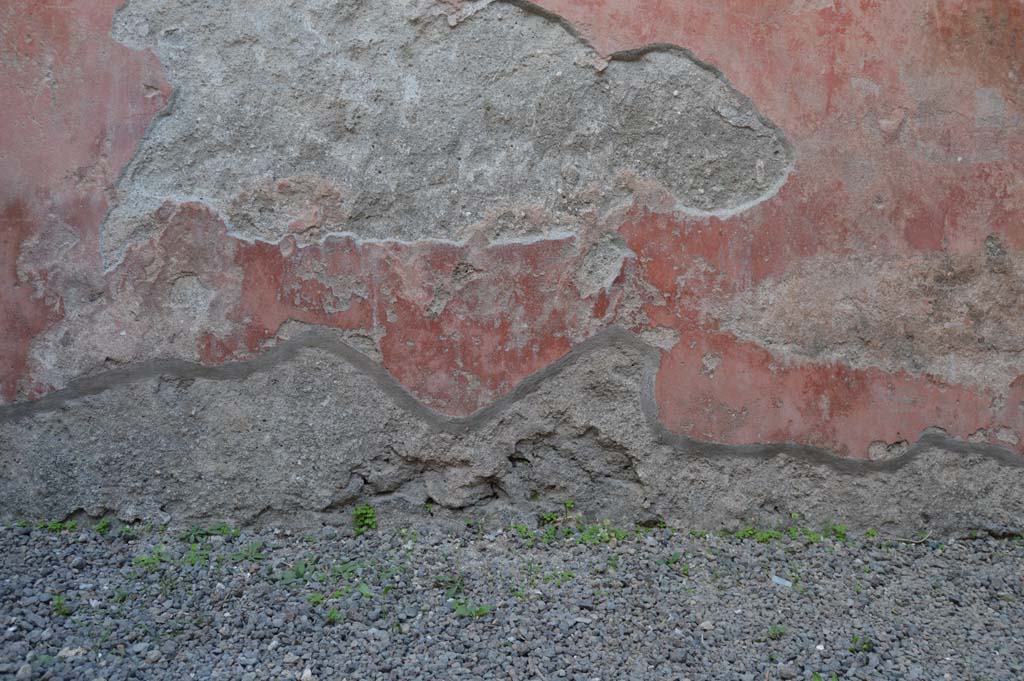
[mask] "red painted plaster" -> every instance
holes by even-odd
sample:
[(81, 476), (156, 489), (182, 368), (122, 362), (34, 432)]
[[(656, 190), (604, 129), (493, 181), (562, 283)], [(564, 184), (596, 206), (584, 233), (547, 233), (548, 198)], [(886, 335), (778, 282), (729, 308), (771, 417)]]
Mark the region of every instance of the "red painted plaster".
[[(4, 332), (0, 336), (0, 388), (5, 399), (12, 400), (17, 396), (20, 381), (27, 372), (28, 341), (53, 322), (62, 316), (60, 301), (46, 291), (47, 285), (45, 272), (23, 277), (19, 275), (17, 261), (23, 244), (33, 230), (34, 224), (21, 202), (15, 200), (7, 203), (0, 221), (0, 303), (0, 323)], [(29, 392), (39, 392), (33, 385)]]
[(989, 413), (994, 396), (945, 384), (930, 377), (869, 370), (853, 370), (837, 364), (786, 366), (759, 347), (724, 334), (701, 333), (690, 336), (663, 357), (656, 393), (660, 417), (668, 428), (700, 439), (732, 444), (794, 442), (836, 450), (847, 457), (866, 458), (871, 443), (914, 442), (925, 429), (939, 425), (950, 434), (965, 439), (979, 431), (1006, 426), (1021, 430), (1020, 417), (1007, 421)]
[[(0, 334), (0, 392), (9, 401), (21, 394), (32, 397), (46, 388), (35, 384), (26, 361), (32, 339), (63, 317), (67, 289), (100, 285), (99, 228), (108, 206), (106, 195), (155, 114), (165, 106), (171, 91), (153, 54), (132, 52), (109, 38), (111, 19), (119, 0), (60, 3), (43, 3), (30, 0), (4, 0), (0, 5), (0, 153), (0, 237), (4, 251), (0, 255)], [(34, 258), (25, 258), (25, 244), (39, 238), (45, 243)], [(63, 243), (59, 253), (44, 242)]]
[[(874, 254), (899, 257), (977, 252), (991, 235), (1012, 252), (1024, 252), (1024, 2), (1017, 0), (910, 0), (906, 2), (769, 0), (544, 0), (541, 4), (571, 20), (605, 54), (658, 41), (682, 45), (715, 66), (785, 132), (796, 150), (796, 167), (778, 195), (730, 219), (690, 219), (664, 211), (656, 195), (642, 197), (617, 228), (637, 259), (623, 268), (611, 289), (583, 296), (572, 279), (583, 258), (571, 239), (515, 245), (381, 244), (334, 238), (301, 248), (290, 236), (278, 245), (233, 238), (218, 217), (199, 205), (167, 206), (153, 218), (160, 227), (151, 241), (131, 249), (115, 272), (102, 273), (98, 234), (114, 180), (170, 92), (154, 56), (125, 49), (108, 37), (115, 0), (43, 5), (25, 0), (3, 1), (0, 46), (15, 58), (0, 61), (0, 123), (4, 251), (0, 256), (0, 311), (4, 322), (0, 379), (4, 400), (32, 396), (48, 387), (37, 385), (28, 359), (34, 340), (68, 314), (67, 299), (84, 312), (68, 334), (102, 334), (112, 318), (131, 338), (149, 310), (165, 310), (174, 281), (189, 275), (216, 293), (197, 329), (183, 329), (201, 362), (216, 363), (260, 353), (289, 319), (375, 336), (385, 366), (419, 399), (448, 414), (465, 414), (488, 404), (607, 324), (622, 323), (637, 331), (664, 326), (679, 332), (680, 342), (663, 356), (655, 393), (662, 420), (674, 431), (723, 443), (794, 441), (861, 458), (872, 441), (913, 440), (925, 427), (938, 426), (959, 437), (1006, 427), (1024, 437), (1020, 379), (999, 402), (989, 390), (946, 384), (933, 376), (822, 364), (785, 364), (766, 349), (724, 333), (700, 302), (713, 296), (726, 301), (821, 254)], [(32, 239), (54, 240), (65, 230), (73, 237), (58, 257), (24, 256)], [(143, 359), (151, 350), (140, 340), (129, 359)]]

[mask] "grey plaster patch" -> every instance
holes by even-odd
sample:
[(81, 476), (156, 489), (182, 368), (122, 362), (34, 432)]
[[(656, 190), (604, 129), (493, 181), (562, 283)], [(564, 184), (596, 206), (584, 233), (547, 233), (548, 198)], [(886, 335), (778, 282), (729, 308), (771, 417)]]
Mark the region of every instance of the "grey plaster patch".
[(128, 244), (146, 238), (155, 228), (147, 216), (165, 200), (199, 200), (221, 213), (241, 238), (274, 241), (291, 232), (304, 241), (317, 241), (329, 233), (351, 233), (360, 238), (410, 241), (422, 239), (465, 240), (478, 230), (491, 240), (533, 238), (577, 232), (584, 214), (605, 212), (629, 197), (629, 177), (655, 183), (676, 198), (679, 210), (705, 215), (738, 211), (775, 192), (787, 175), (794, 156), (783, 135), (717, 72), (674, 46), (656, 46), (603, 59), (564, 22), (524, 2), (473, 3), (472, 11), (450, 16), (451, 8), (431, 1), (371, 3), (358, 0), (255, 0), (245, 3), (211, 3), (198, 0), (132, 0), (116, 15), (112, 35), (128, 46), (154, 49), (175, 89), (173, 103), (155, 123), (120, 179), (114, 206), (102, 230), (102, 254), (108, 268), (119, 260)]
[(819, 450), (783, 444), (732, 447), (699, 442), (667, 432), (658, 422), (652, 394), (659, 353), (629, 333), (614, 328), (591, 339), (545, 370), (528, 378), (511, 394), (466, 418), (445, 417), (417, 402), (384, 369), (330, 333), (313, 333), (287, 342), (252, 360), (212, 368), (180, 361), (153, 362), (89, 378), (37, 401), (0, 407), (0, 516), (57, 518), (82, 510), (95, 514), (113, 512), (125, 519), (169, 516), (179, 523), (209, 519), (306, 524), (346, 519), (352, 505), (365, 501), (402, 513), (421, 512), (427, 501), (477, 517), (497, 519), (538, 512), (571, 497), (588, 516), (640, 521), (662, 519), (683, 526), (734, 526), (742, 521), (784, 525), (795, 512), (810, 522), (838, 521), (856, 527), (959, 529), (1019, 527), (1024, 522), (1023, 459), (1006, 449), (953, 441), (939, 432), (928, 433), (890, 460), (846, 461)]
[(588, 297), (602, 291), (608, 291), (622, 272), (625, 260), (637, 257), (617, 234), (603, 234), (599, 240), (588, 248), (584, 256), (580, 269), (575, 273), (574, 278), (577, 289), (583, 297)]
[(1024, 256), (1009, 254), (993, 235), (979, 251), (956, 254), (921, 254), (910, 257), (820, 255), (735, 296), (705, 298), (701, 304), (725, 329), (743, 340), (754, 342), (788, 363), (837, 363), (859, 369), (876, 367), (887, 371), (936, 376), (950, 383), (986, 388), (1001, 398), (1006, 396), (1012, 384), (1024, 371)]

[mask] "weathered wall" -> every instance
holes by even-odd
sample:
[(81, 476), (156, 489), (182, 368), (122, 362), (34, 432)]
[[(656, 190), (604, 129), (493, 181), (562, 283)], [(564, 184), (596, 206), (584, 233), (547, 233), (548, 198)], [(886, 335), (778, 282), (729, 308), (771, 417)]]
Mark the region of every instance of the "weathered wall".
[(306, 523), (332, 518), (363, 498), (410, 512), (426, 502), (494, 517), (541, 510), (572, 497), (590, 514), (697, 524), (784, 520), (790, 512), (862, 525), (959, 527), (1024, 525), (1024, 27), (1023, 0), (802, 0), (455, 2), (429, 0), (88, 1), (60, 4), (0, 0), (0, 320), (0, 513), (57, 516), (77, 512)]

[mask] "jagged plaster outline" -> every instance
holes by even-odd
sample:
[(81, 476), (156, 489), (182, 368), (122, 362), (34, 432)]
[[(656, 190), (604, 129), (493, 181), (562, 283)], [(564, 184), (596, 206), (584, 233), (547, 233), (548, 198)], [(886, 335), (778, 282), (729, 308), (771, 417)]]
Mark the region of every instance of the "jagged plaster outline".
[(316, 330), (284, 342), (251, 359), (210, 366), (178, 359), (147, 360), (123, 369), (114, 369), (72, 380), (67, 387), (30, 402), (21, 402), (0, 406), (0, 423), (12, 422), (39, 414), (69, 408), (75, 400), (94, 395), (122, 386), (164, 376), (182, 379), (241, 380), (293, 359), (305, 348), (324, 351), (349, 364), (353, 369), (369, 378), (401, 408), (437, 431), (458, 435), (473, 432), (498, 417), (512, 405), (533, 393), (548, 381), (571, 369), (580, 360), (603, 349), (616, 347), (639, 352), (643, 359), (643, 372), (639, 394), (641, 412), (657, 443), (671, 447), (679, 455), (716, 460), (739, 458), (767, 461), (781, 455), (793, 457), (811, 465), (826, 465), (842, 475), (861, 475), (898, 470), (929, 449), (940, 448), (963, 454), (981, 454), (1007, 467), (1024, 468), (1024, 459), (1015, 452), (993, 445), (969, 443), (940, 433), (923, 433), (905, 454), (888, 460), (873, 461), (841, 457), (825, 449), (791, 443), (755, 443), (744, 445), (729, 445), (704, 441), (669, 431), (660, 421), (654, 395), (654, 387), (661, 351), (622, 327), (609, 327), (582, 342), (556, 361), (525, 378), (508, 394), (464, 417), (447, 416), (430, 408), (409, 392), (384, 366), (342, 340), (334, 333)]
[[(705, 220), (711, 219), (728, 220), (774, 198), (788, 181), (795, 167), (795, 148), (783, 130), (763, 114), (750, 97), (732, 85), (722, 70), (698, 57), (690, 49), (671, 43), (653, 43), (636, 48), (616, 51), (605, 56), (567, 19), (528, 0), (492, 0), (451, 26), (453, 30), (464, 20), (471, 20), (478, 10), (482, 10), (497, 2), (508, 4), (557, 24), (569, 35), (605, 62), (627, 62), (639, 60), (647, 54), (657, 52), (676, 52), (696, 66), (714, 76), (742, 101), (748, 103), (760, 122), (767, 128), (775, 132), (793, 157), (776, 180), (758, 196), (735, 206), (708, 211), (687, 206), (677, 199), (670, 212), (685, 218)], [(332, 230), (321, 233), (317, 239), (308, 241), (313, 245), (321, 245), (331, 239), (351, 239), (357, 244), (387, 244), (414, 245), (431, 243), (458, 246), (466, 246), (471, 238), (460, 240), (429, 237), (413, 240), (394, 238), (367, 238), (350, 231)], [(100, 240), (102, 245), (104, 226), (115, 206), (116, 189), (134, 163), (145, 139), (149, 137), (162, 118), (172, 115), (177, 98), (178, 86), (172, 82), (171, 72), (164, 70), (164, 74), (172, 86), (172, 93), (165, 107), (156, 114), (138, 143), (132, 157), (124, 166), (110, 189), (109, 208), (101, 223)], [(188, 202), (200, 203), (220, 219), (227, 228), (228, 236), (250, 244), (257, 242), (279, 245), (289, 234), (271, 242), (239, 233), (228, 217), (215, 207), (207, 204), (201, 197), (168, 195), (160, 197), (177, 203)], [(487, 242), (491, 245), (531, 244), (547, 240), (558, 241), (578, 237), (575, 232), (556, 230), (550, 233), (520, 237), (507, 237)], [(122, 264), (132, 243), (120, 248), (116, 258), (103, 268), (105, 273), (113, 272)], [(622, 206), (615, 206), (607, 212), (611, 215)], [(131, 0), (126, 0), (118, 12), (128, 6)], [(459, 12), (448, 14), (449, 19), (458, 16)]]

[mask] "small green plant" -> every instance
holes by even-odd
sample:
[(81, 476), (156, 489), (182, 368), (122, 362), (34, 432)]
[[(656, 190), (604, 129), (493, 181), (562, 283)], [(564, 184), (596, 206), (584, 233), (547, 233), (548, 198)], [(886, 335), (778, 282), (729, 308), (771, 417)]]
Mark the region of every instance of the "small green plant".
[(801, 532), (809, 543), (817, 543), (821, 542), (823, 538), (821, 534), (807, 528), (800, 528)]
[(513, 524), (511, 527), (521, 539), (525, 541), (528, 548), (533, 548), (535, 539), (533, 532), (524, 524)]
[(836, 539), (841, 542), (847, 542), (847, 529), (845, 525), (837, 524), (833, 524), (828, 527), (828, 532)]
[(364, 582), (359, 582), (356, 589), (360, 594), (363, 598), (371, 599), (375, 597), (375, 595), (371, 588)]
[(563, 508), (566, 515), (572, 512), (575, 507), (575, 502), (571, 499), (563, 501)]
[(181, 534), (179, 538), (183, 541), (190, 544), (202, 541), (208, 536), (207, 531), (198, 525), (192, 525), (191, 527)]
[(690, 536), (697, 539), (703, 539), (708, 536), (708, 532), (704, 530), (692, 529), (689, 532)]
[(260, 562), (264, 557), (261, 551), (263, 544), (262, 542), (255, 542), (247, 545), (243, 548), (231, 554), (230, 557), (233, 562)]
[(555, 523), (559, 521), (561, 517), (559, 513), (555, 512), (547, 512), (540, 515), (540, 521), (542, 525), (549, 525)]
[(475, 619), (485, 616), (493, 610), (495, 606), (488, 604), (474, 604), (467, 599), (456, 599), (454, 603), (454, 613), (459, 617), (471, 617)]
[(159, 545), (154, 547), (151, 553), (136, 555), (133, 562), (135, 566), (144, 568), (148, 570), (152, 570), (158, 567), (161, 563), (170, 562), (171, 558), (162, 545)]
[(104, 537), (108, 535), (110, 531), (111, 527), (111, 522), (109, 518), (103, 517), (94, 525), (93, 529), (99, 534)]
[(690, 573), (690, 565), (688, 564), (684, 564), (680, 569), (681, 574), (688, 577)]
[(763, 530), (757, 532), (754, 537), (757, 542), (762, 543), (769, 543), (775, 540), (782, 538), (782, 533), (776, 530)]
[[(813, 673), (810, 681), (824, 681), (823, 677), (818, 673)], [(836, 673), (833, 672), (829, 678), (829, 681), (838, 681), (838, 677)]]
[(526, 567), (527, 583), (531, 587), (536, 585), (539, 579), (540, 573), (540, 567), (536, 562), (531, 560), (528, 563)]
[(123, 603), (126, 601), (129, 595), (127, 591), (123, 589), (117, 589), (113, 597), (113, 601), (118, 604)]
[(619, 567), (619, 556), (614, 554), (606, 558), (606, 565), (608, 569), (617, 571)]
[(869, 538), (875, 538), (877, 535), (877, 531), (874, 529), (869, 529), (865, 532), (865, 536)]
[(120, 527), (117, 533), (118, 536), (126, 540), (129, 540), (137, 538), (138, 534), (135, 528), (132, 526), (125, 524)]
[(434, 584), (436, 587), (445, 588), (445, 598), (452, 598), (463, 591), (464, 587), (464, 582), (463, 575), (449, 575), (435, 577)]
[(874, 648), (874, 644), (872, 640), (865, 636), (860, 636), (855, 634), (852, 636), (851, 645), (848, 650), (853, 653), (860, 652), (871, 652)]
[(174, 590), (177, 584), (175, 576), (171, 572), (166, 572), (161, 575), (159, 581), (161, 594), (164, 598), (168, 598)]
[(280, 581), (286, 584), (290, 584), (299, 581), (304, 581), (310, 568), (310, 563), (308, 558), (304, 558), (299, 560), (281, 574)]
[(195, 566), (208, 561), (210, 556), (209, 552), (202, 549), (200, 543), (192, 543), (187, 553), (182, 557), (181, 562), (186, 565)]
[(211, 536), (221, 536), (230, 539), (240, 536), (240, 530), (232, 527), (226, 523), (222, 522), (212, 527), (204, 528), (198, 525), (193, 525), (180, 535), (180, 539), (187, 543), (193, 543), (200, 542)]
[(209, 529), (208, 532), (210, 536), (217, 535), (229, 538), (234, 538), (240, 536), (240, 530), (236, 528), (233, 528), (226, 523), (222, 522)]
[(570, 571), (557, 571), (546, 574), (543, 578), (544, 583), (552, 583), (560, 587), (575, 577), (574, 573)]
[(779, 625), (772, 625), (766, 634), (766, 640), (778, 641), (786, 634), (787, 630), (783, 627)]
[(51, 606), (53, 614), (57, 616), (66, 618), (72, 613), (63, 595), (54, 595), (51, 600)]
[(677, 564), (681, 560), (682, 554), (679, 552), (675, 552), (663, 560), (664, 564), (671, 566)]
[(334, 577), (341, 577), (347, 581), (351, 581), (362, 570), (366, 567), (361, 561), (356, 560), (347, 562), (341, 565), (334, 565), (331, 569), (331, 575)]
[(39, 524), (39, 529), (44, 529), (56, 533), (67, 531), (73, 531), (76, 529), (77, 525), (76, 521), (71, 520), (67, 521), (56, 521), (44, 522)]
[(591, 546), (599, 544), (609, 543), (613, 540), (620, 541), (630, 536), (631, 532), (613, 527), (607, 519), (601, 523), (584, 527), (576, 541), (580, 544)]
[(356, 507), (353, 512), (354, 523), (357, 536), (360, 536), (368, 530), (373, 530), (377, 528), (377, 518), (375, 509), (367, 503)]
[(325, 616), (325, 622), (332, 625), (340, 623), (344, 619), (340, 612), (336, 609), (332, 608), (333, 609), (329, 609)]
[(550, 544), (557, 539), (559, 527), (553, 525), (546, 525), (541, 537), (541, 541), (546, 545)]
[(307, 596), (306, 601), (310, 604), (314, 606), (318, 606), (324, 603), (325, 597), (320, 593), (312, 593)]
[[(738, 529), (734, 534), (735, 538), (742, 540), (751, 539), (751, 538), (760, 543), (769, 543), (783, 537), (783, 533), (777, 530), (771, 529), (756, 530), (752, 525)], [(794, 536), (791, 530), (790, 537)], [(722, 533), (727, 536), (728, 532)]]

